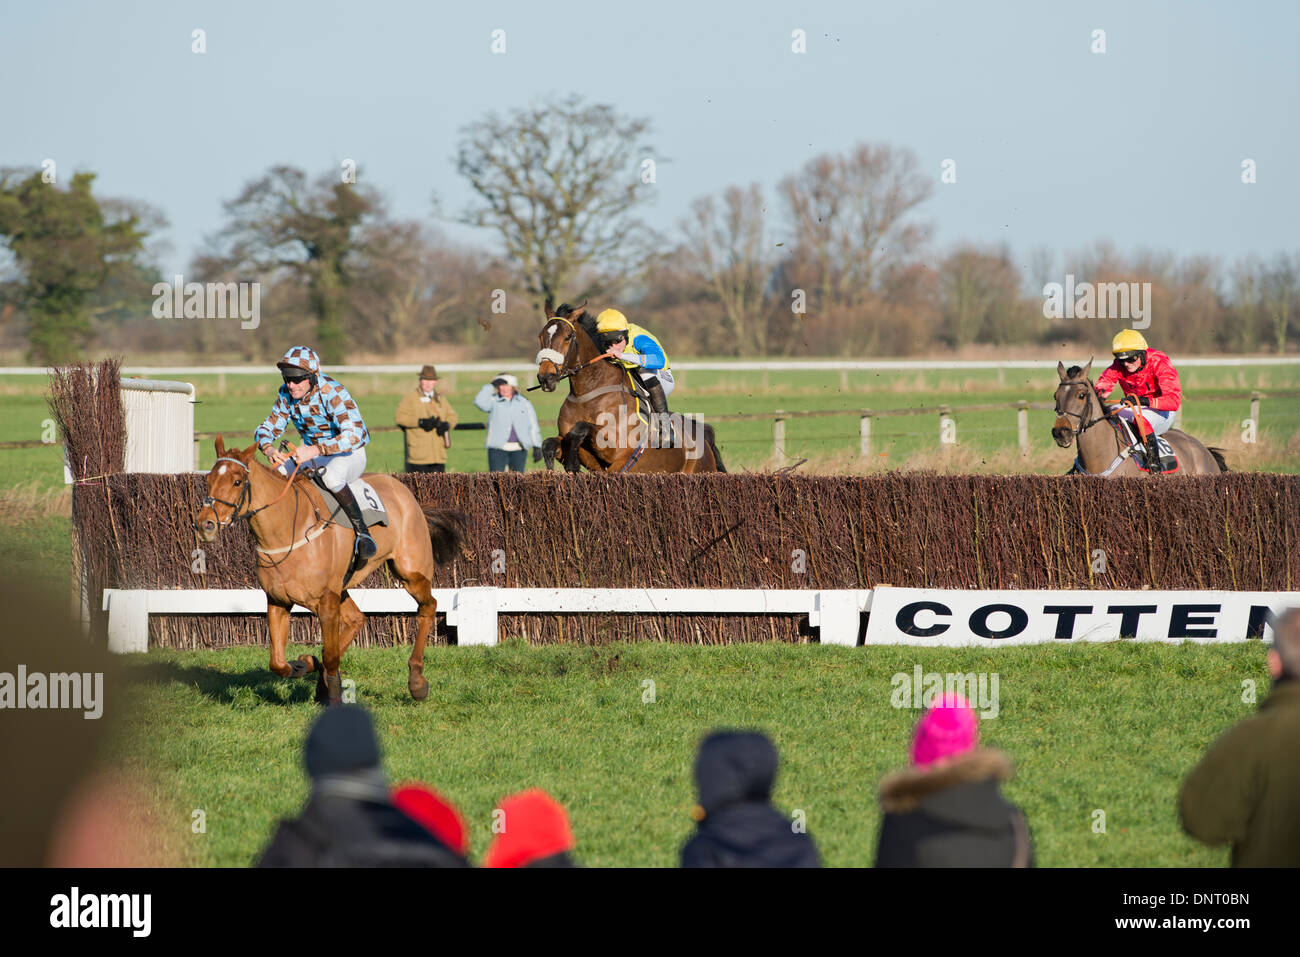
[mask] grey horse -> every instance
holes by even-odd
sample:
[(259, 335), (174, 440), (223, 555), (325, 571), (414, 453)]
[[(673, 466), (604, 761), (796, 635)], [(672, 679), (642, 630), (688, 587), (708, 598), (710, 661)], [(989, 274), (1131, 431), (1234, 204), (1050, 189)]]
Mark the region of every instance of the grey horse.
[[(1061, 448), (1068, 448), (1071, 442), (1078, 442), (1075, 472), (1111, 478), (1143, 476), (1147, 473), (1137, 465), (1112, 413), (1105, 409), (1089, 374), (1092, 364), (1091, 360), (1085, 367), (1057, 365), (1060, 383), (1055, 392), (1056, 419), (1050, 434)], [(1194, 475), (1214, 475), (1228, 471), (1221, 449), (1209, 447), (1178, 429), (1170, 429), (1161, 436), (1173, 447), (1178, 460), (1177, 474)]]

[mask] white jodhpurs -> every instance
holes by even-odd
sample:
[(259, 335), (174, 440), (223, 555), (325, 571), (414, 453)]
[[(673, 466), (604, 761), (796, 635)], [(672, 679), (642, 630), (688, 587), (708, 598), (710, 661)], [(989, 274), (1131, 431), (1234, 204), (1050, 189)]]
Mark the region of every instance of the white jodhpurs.
[(666, 368), (654, 371), (644, 370), (637, 373), (642, 381), (657, 376), (664, 390), (665, 397), (671, 394), (675, 386), (673, 375), (669, 369)]
[[(332, 455), (319, 456), (308, 461), (305, 467), (324, 468), (323, 482), (328, 489), (335, 492), (362, 476), (366, 465), (366, 450), (362, 448)], [(289, 474), (290, 462), (285, 462), (278, 468), (279, 472), (285, 475)]]
[[(1161, 435), (1172, 427), (1176, 418), (1176, 411), (1164, 411), (1144, 408), (1141, 410), (1143, 416), (1151, 426), (1155, 435)], [(1128, 422), (1134, 422), (1134, 412), (1129, 406), (1117, 410), (1117, 416)]]

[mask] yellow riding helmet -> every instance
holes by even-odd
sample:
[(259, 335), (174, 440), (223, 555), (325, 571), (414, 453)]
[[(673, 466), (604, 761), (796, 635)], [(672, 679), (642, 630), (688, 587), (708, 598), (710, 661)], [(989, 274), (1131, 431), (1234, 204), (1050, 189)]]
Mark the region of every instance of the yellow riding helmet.
[(1134, 329), (1125, 329), (1115, 336), (1112, 343), (1112, 354), (1117, 355), (1127, 353), (1148, 350), (1148, 344), (1142, 335)]
[(597, 331), (601, 333), (608, 333), (628, 330), (629, 324), (624, 314), (614, 309), (606, 309), (597, 315)]

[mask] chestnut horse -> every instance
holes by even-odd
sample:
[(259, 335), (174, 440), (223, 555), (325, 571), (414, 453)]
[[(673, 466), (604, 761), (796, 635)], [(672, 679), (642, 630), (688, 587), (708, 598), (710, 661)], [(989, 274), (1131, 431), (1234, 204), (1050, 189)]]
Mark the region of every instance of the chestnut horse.
[(593, 315), (564, 303), (553, 312), (549, 300), (545, 310), (548, 321), (539, 334), (538, 378), (541, 389), (553, 392), (560, 380), (568, 378), (570, 391), (557, 416), (558, 439), (547, 439), (542, 448), (550, 468), (558, 452), (566, 471), (578, 472), (580, 464), (589, 470), (615, 473), (726, 472), (715, 444), (713, 427), (692, 417), (671, 414), (674, 440), (671, 447), (659, 447), (654, 431), (639, 419), (630, 374), (614, 359), (604, 359)]
[[(271, 671), (282, 677), (301, 677), (317, 671), (316, 701), (336, 704), (341, 701), (340, 661), (365, 619), (346, 589), (348, 583), (361, 583), (385, 561), (418, 605), (417, 634), (408, 665), (408, 688), (414, 700), (425, 700), (430, 689), (422, 671), (425, 646), (435, 622), (436, 602), (431, 593), (434, 563), (444, 564), (456, 555), (461, 537), (458, 513), (420, 508), (410, 490), (390, 474), (368, 474), (363, 477), (382, 498), (389, 524), (370, 527), (378, 552), (344, 581), (353, 557), (355, 534), (349, 523), (332, 521), (321, 494), (304, 472), (287, 478), (256, 460), (256, 446), (227, 450), (220, 435), (214, 443), (218, 459), (206, 477), (207, 495), (193, 523), (201, 541), (215, 542), (221, 529), (244, 517), (257, 542), (257, 577), (267, 596)], [(323, 663), (308, 654), (288, 663), (285, 653), (289, 633), (290, 609), (297, 603), (317, 615), (322, 629)]]
[[(1143, 476), (1149, 474), (1138, 466), (1127, 446), (1118, 419), (1103, 404), (1090, 377), (1091, 361), (1084, 367), (1072, 366), (1067, 370), (1063, 363), (1058, 363), (1059, 385), (1055, 393), (1056, 418), (1051, 434), (1060, 447), (1066, 448), (1073, 442), (1077, 442), (1076, 473), (1110, 478)], [(1228, 471), (1221, 449), (1209, 448), (1193, 437), (1177, 429), (1170, 428), (1162, 436), (1174, 450), (1178, 463), (1177, 473), (1185, 475), (1214, 475)]]

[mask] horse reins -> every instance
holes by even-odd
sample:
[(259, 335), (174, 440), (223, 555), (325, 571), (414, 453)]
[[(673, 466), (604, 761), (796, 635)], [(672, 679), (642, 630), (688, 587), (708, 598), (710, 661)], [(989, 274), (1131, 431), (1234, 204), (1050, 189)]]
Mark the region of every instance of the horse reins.
[(279, 562), (269, 561), (265, 564), (273, 567), (285, 562), (296, 546), (312, 541), (309, 528), (301, 542), (295, 538), (299, 495), (301, 494), (295, 481), (299, 463), (294, 459), (294, 468), (280, 493), (270, 502), (262, 506), (241, 513), (241, 509), (247, 501), (251, 499), (251, 470), (248, 465), (238, 459), (224, 456), (218, 458), (214, 464), (224, 462), (236, 464), (244, 469), (248, 478), (235, 502), (231, 502), (209, 495), (204, 498), (202, 503), (203, 507), (210, 507), (215, 503), (223, 504), (232, 509), (231, 515), (224, 522), (217, 516), (218, 528), (227, 527), (240, 519), (250, 519), (264, 510), (278, 504), (292, 487), (295, 493), (295, 505), (293, 522), (291, 526), (291, 544), (285, 548), (266, 550), (259, 546), (256, 550), (264, 555), (276, 554), (283, 550), (288, 553)]
[[(1103, 407), (1101, 415), (1085, 422), (1083, 414), (1061, 409), (1058, 400), (1055, 411), (1058, 417), (1071, 416), (1079, 419), (1079, 425), (1072, 434), (1077, 450), (1080, 435), (1096, 424), (1105, 421), (1114, 424), (1098, 396), (1098, 404)], [(1079, 453), (1076, 454), (1075, 466), (1077, 471), (1090, 475), (1109, 476), (1132, 450), (1124, 446), (1117, 428), (1115, 434), (1117, 455), (1108, 468), (1101, 473), (1089, 473), (1083, 468)], [(1063, 380), (1062, 385), (1087, 385), (1090, 395), (1096, 396), (1096, 388), (1090, 379), (1083, 380)]]
[[(577, 325), (567, 318), (556, 315), (550, 318), (564, 322), (571, 329), (570, 344), (565, 353), (561, 356), (560, 371), (556, 381), (571, 378), (602, 359), (611, 359), (615, 358), (602, 351), (588, 361), (566, 371), (570, 355), (578, 344), (578, 334)], [(639, 399), (636, 391), (623, 387), (621, 374), (619, 385), (602, 387), (586, 393), (579, 393), (572, 390), (566, 401), (585, 402), (602, 395), (617, 392), (631, 396), (633, 400), (633, 412), (635, 416)], [(619, 469), (619, 473), (627, 471), (637, 462), (649, 444), (649, 434), (637, 447), (628, 461)], [(555, 356), (559, 356), (558, 350), (543, 348), (537, 354), (538, 363), (544, 359), (555, 362)], [(540, 384), (527, 391), (541, 387)]]
[[(1102, 415), (1085, 422), (1083, 414), (1061, 409), (1058, 401), (1056, 411), (1057, 417), (1070, 416), (1079, 419), (1079, 425), (1073, 432), (1073, 438), (1077, 441), (1078, 437), (1085, 431), (1101, 421), (1106, 421), (1108, 417), (1104, 410)], [(1087, 385), (1089, 393), (1095, 395), (1096, 389), (1091, 380), (1064, 380), (1062, 385)]]
[[(544, 360), (548, 360), (554, 363), (557, 355), (560, 359), (560, 371), (556, 378), (556, 382), (575, 376), (587, 367), (604, 358), (610, 358), (604, 353), (599, 354), (587, 362), (566, 370), (569, 362), (569, 356), (578, 342), (577, 335), (577, 325), (568, 319), (557, 315), (550, 318), (563, 322), (571, 328), (570, 346), (562, 356), (557, 350), (546, 348), (539, 350), (536, 359), (537, 364)], [(529, 388), (525, 391), (532, 391), (541, 388), (540, 384)]]

